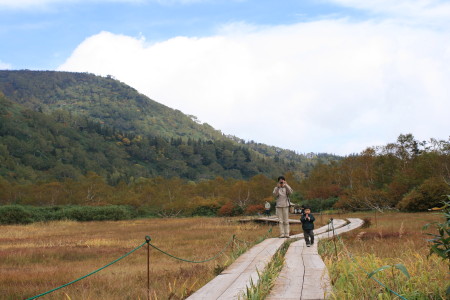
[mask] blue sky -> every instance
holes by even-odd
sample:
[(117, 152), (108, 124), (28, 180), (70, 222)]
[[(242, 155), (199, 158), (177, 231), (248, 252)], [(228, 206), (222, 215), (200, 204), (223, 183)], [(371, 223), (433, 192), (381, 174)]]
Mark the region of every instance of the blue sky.
[(195, 116), (228, 134), (302, 152), (326, 152), (346, 154), (362, 151), (366, 147), (393, 142), (400, 133), (412, 133), (419, 139), (439, 138), (448, 140), (450, 123), (446, 112), (450, 110), (450, 2), (437, 0), (307, 0), (301, 1), (185, 0), (0, 0), (0, 69), (28, 69), (88, 72), (100, 75), (112, 75), (153, 99), (174, 108)]
[(224, 24), (239, 22), (265, 26), (289, 24), (320, 18), (330, 15), (361, 17), (350, 9), (323, 1), (296, 1), (292, 0), (278, 1), (269, 0), (251, 1), (147, 1), (19, 1), (6, 1), (0, 1), (0, 37), (4, 42), (0, 54), (0, 60), (16, 69), (56, 69), (85, 38), (104, 31), (137, 37), (142, 35), (151, 41), (159, 41), (178, 36), (194, 36), (198, 37), (211, 35)]

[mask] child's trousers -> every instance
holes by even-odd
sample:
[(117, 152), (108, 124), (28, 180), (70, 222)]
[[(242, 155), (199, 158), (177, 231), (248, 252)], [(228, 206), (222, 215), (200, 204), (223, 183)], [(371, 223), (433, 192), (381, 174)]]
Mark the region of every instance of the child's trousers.
[(305, 230), (304, 228), (303, 232), (304, 230), (304, 235), (305, 241), (307, 245), (310, 244), (314, 244), (314, 234), (313, 230)]

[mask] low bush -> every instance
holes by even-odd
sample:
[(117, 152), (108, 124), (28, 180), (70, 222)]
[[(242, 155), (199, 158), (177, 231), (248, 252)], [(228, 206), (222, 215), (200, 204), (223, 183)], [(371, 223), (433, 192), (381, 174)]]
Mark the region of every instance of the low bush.
[(14, 205), (7, 205), (5, 206), (0, 206), (0, 224), (26, 224), (36, 222), (42, 222), (58, 220), (90, 221), (123, 220), (136, 218), (140, 215), (134, 207), (126, 206), (120, 206), (116, 205), (108, 206), (59, 206), (41, 207)]
[(0, 224), (25, 224), (32, 223), (33, 221), (33, 215), (30, 211), (30, 210), (25, 207), (17, 205), (7, 205), (5, 206), (0, 206)]
[(192, 216), (216, 216), (219, 209), (220, 208), (216, 205), (201, 205), (203, 206), (196, 207), (192, 212)]
[(330, 198), (326, 199), (317, 199), (303, 200), (300, 204), (304, 206), (310, 208), (312, 212), (317, 212), (334, 209), (333, 208), (334, 204), (338, 201), (338, 198)]
[(435, 207), (440, 206), (442, 202), (446, 200), (446, 195), (450, 194), (450, 186), (446, 183), (444, 179), (440, 178), (431, 178), (426, 180), (425, 180), (423, 184), (406, 194), (403, 198), (397, 205), (399, 209), (407, 211), (426, 211)]

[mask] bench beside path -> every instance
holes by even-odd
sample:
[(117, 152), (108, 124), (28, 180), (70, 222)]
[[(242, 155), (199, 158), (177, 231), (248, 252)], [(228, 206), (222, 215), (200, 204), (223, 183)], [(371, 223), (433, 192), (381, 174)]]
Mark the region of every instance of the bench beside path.
[[(284, 266), (273, 287), (270, 294), (266, 299), (273, 300), (309, 300), (324, 299), (331, 293), (331, 284), (327, 269), (323, 261), (318, 253), (317, 245), (318, 240), (330, 237), (329, 233), (319, 233), (315, 235), (316, 242), (310, 247), (306, 247), (304, 240), (300, 240), (291, 244), (285, 256), (285, 261)], [(343, 233), (357, 228), (363, 225), (363, 220), (356, 218), (349, 218), (349, 224), (344, 226), (337, 227), (338, 220), (334, 220), (336, 234)]]
[[(254, 246), (243, 254), (232, 264), (225, 270), (189, 297), (186, 299), (195, 300), (230, 299), (237, 299), (244, 294), (251, 281), (256, 284), (258, 280), (258, 271), (262, 272), (273, 256), (286, 240), (282, 238), (269, 238)], [(335, 220), (335, 228), (347, 223), (343, 220)], [(327, 225), (318, 229), (317, 232), (326, 232), (328, 228)], [(300, 237), (300, 235), (295, 235), (294, 237)]]

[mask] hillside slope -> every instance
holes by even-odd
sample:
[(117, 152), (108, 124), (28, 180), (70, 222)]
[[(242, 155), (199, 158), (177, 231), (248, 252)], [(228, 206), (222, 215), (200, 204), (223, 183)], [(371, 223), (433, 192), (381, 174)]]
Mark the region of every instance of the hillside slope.
[[(112, 78), (96, 76), (91, 74), (47, 71), (0, 71), (0, 86), (2, 106), (0, 143), (4, 160), (15, 161), (16, 167), (2, 168), (0, 175), (25, 179), (68, 176), (74, 178), (91, 170), (107, 178), (112, 184), (120, 179), (159, 176), (169, 177), (176, 176), (195, 180), (218, 176), (238, 178), (247, 178), (261, 173), (271, 177), (290, 171), (301, 177), (318, 162), (326, 162), (340, 158), (328, 154), (316, 155), (299, 155), (292, 151), (253, 142), (246, 142), (236, 137), (224, 135), (207, 124), (198, 124), (193, 117), (158, 103), (139, 93), (134, 89)], [(62, 164), (70, 166), (71, 175), (59, 175), (53, 168)], [(36, 149), (29, 151), (16, 149)], [(79, 156), (87, 159), (79, 161)]]
[(12, 180), (35, 182), (69, 178), (75, 179), (90, 172), (94, 172), (106, 178), (110, 184), (115, 184), (122, 180), (128, 182), (141, 177), (179, 177), (195, 180), (219, 176), (239, 179), (261, 174), (271, 177), (293, 168), (289, 163), (261, 157), (250, 152), (244, 145), (240, 145), (224, 140), (211, 141), (175, 138), (169, 139), (157, 136), (144, 136), (120, 133), (114, 129), (85, 117), (74, 116), (63, 110), (56, 110), (48, 114), (34, 111), (12, 102), (0, 94), (0, 176)]
[(45, 71), (0, 71), (0, 90), (10, 100), (34, 110), (48, 113), (57, 109), (63, 109), (77, 115), (86, 116), (103, 123), (120, 131), (148, 135), (169, 137), (188, 137), (196, 139), (222, 139), (222, 133), (206, 124), (199, 124), (183, 113), (158, 103), (139, 93), (133, 88), (110, 77), (102, 77), (86, 73), (80, 73)]

